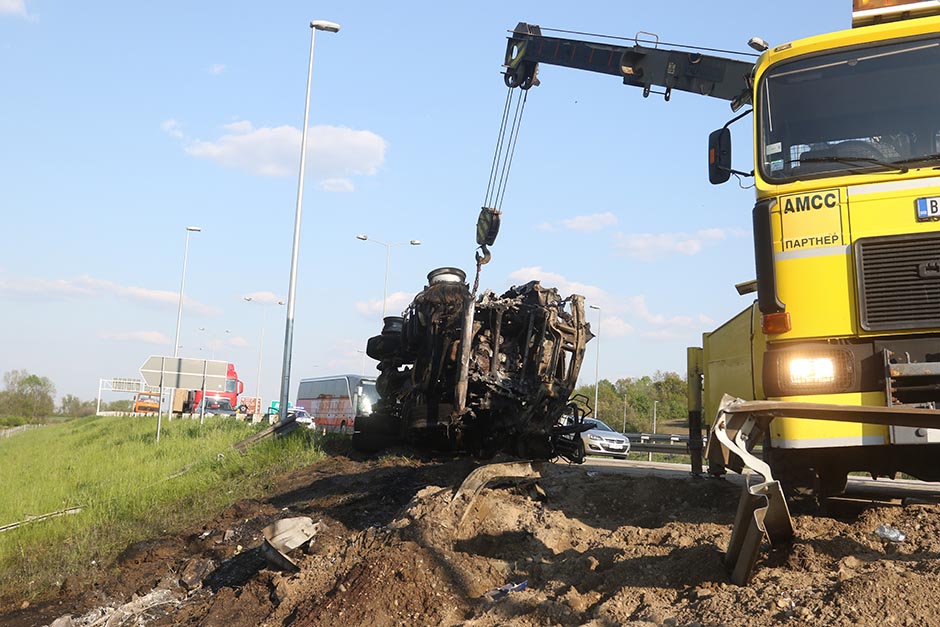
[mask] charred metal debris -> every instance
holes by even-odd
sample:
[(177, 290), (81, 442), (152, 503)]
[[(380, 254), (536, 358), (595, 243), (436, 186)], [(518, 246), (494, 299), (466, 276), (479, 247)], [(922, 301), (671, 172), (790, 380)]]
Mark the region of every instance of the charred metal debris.
[(537, 281), (514, 287), (499, 296), (488, 290), (475, 298), (461, 269), (446, 267), (429, 272), (427, 285), (414, 299), (402, 316), (385, 317), (382, 333), (369, 339), (366, 354), (379, 361), (376, 387), (380, 397), (369, 416), (357, 418), (353, 443), (362, 450), (377, 450), (398, 440), (435, 449), (463, 451), (486, 457), (501, 452), (529, 459), (550, 459), (560, 455), (577, 462), (583, 461), (583, 449), (577, 449), (571, 434), (584, 430), (580, 411), (569, 404), (588, 342), (593, 336), (585, 319), (584, 297), (575, 294), (563, 299), (554, 288), (545, 288)]

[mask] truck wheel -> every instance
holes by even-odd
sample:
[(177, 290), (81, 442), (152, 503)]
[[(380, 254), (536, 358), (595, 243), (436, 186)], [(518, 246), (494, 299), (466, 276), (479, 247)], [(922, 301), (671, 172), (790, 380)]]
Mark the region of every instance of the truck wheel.
[(247, 405), (243, 404), (240, 404), (238, 408), (238, 412), (243, 414), (247, 414), (248, 413), (248, 409)]

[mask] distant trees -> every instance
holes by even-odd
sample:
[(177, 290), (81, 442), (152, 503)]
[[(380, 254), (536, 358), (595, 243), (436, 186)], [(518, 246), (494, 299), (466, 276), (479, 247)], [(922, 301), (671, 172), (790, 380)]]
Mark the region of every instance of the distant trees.
[(25, 370), (12, 370), (4, 374), (4, 388), (0, 395), (0, 415), (13, 416), (23, 418), (30, 422), (35, 422), (52, 414), (55, 408), (55, 385), (47, 378), (32, 374)]
[(80, 417), (94, 415), (96, 412), (97, 404), (95, 399), (84, 401), (71, 394), (66, 394), (62, 399), (58, 413), (64, 416), (75, 417)]
[[(662, 425), (668, 422), (687, 421), (687, 388), (685, 379), (675, 372), (666, 372), (656, 371), (654, 375), (635, 378), (622, 378), (613, 383), (605, 379), (600, 381), (598, 387), (598, 406), (593, 414), (616, 430), (623, 429), (627, 432), (652, 432), (653, 407), (655, 401), (658, 425)], [(588, 404), (594, 406), (595, 385), (585, 385), (576, 389), (575, 394), (582, 394), (588, 398)]]

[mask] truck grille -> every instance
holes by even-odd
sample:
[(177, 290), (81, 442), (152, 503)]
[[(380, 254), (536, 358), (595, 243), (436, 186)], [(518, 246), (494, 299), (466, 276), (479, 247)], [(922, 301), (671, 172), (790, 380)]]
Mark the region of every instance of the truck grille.
[(855, 251), (861, 327), (866, 331), (883, 330), (916, 329), (940, 327), (940, 232), (910, 235), (878, 237), (858, 239), (855, 244)]

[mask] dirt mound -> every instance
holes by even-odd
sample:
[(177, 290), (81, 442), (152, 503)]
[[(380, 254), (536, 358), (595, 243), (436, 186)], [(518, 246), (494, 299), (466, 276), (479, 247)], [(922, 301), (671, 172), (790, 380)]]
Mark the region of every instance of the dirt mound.
[[(462, 625), (466, 627), (568, 625), (750, 625), (807, 624), (836, 625), (939, 625), (940, 509), (932, 504), (904, 507), (855, 506), (838, 518), (796, 515), (797, 540), (789, 553), (762, 556), (750, 587), (731, 585), (722, 562), (740, 489), (724, 481), (631, 476), (548, 463), (537, 481), (498, 484), (483, 490), (470, 504), (453, 498), (454, 490), (475, 465), (465, 460), (417, 460), (404, 457), (359, 461), (338, 457), (284, 477), (268, 500), (242, 502), (189, 534), (144, 542), (128, 548), (115, 565), (120, 574), (106, 584), (74, 592), (77, 586), (49, 604), (0, 615), (0, 625), (38, 625), (69, 614), (73, 624), (210, 625), (343, 625)], [(275, 520), (300, 514), (321, 522), (320, 531), (306, 550), (291, 554), (301, 568), (295, 575), (272, 570), (260, 555), (261, 528)], [(908, 538), (900, 543), (884, 541), (873, 532), (880, 523), (903, 531)], [(509, 583), (512, 592), (492, 592)]]

